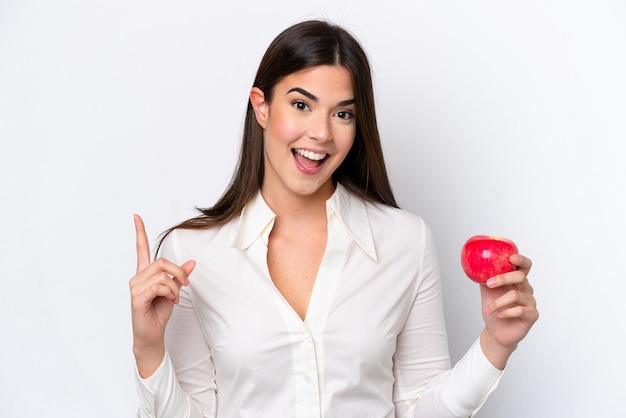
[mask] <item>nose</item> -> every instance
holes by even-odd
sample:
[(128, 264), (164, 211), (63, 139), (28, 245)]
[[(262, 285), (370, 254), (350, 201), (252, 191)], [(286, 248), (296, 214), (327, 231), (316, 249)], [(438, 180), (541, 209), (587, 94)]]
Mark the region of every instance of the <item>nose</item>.
[(321, 114), (312, 119), (311, 124), (309, 128), (309, 136), (314, 140), (321, 143), (332, 141), (332, 131), (330, 123), (329, 117)]

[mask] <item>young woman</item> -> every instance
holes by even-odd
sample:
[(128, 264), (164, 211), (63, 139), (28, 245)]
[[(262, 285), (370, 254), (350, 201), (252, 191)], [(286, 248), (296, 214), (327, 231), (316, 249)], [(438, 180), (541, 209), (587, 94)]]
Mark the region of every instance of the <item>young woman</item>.
[(362, 48), (346, 30), (324, 22), (308, 21), (289, 27), (271, 43), (260, 65), (249, 99), (239, 163), (229, 187), (216, 205), (165, 233), (158, 259), (152, 262), (143, 223), (136, 215), (138, 273), (131, 279), (133, 333), (140, 404), (138, 417), (466, 417), (474, 414), (497, 384), (508, 358), (539, 316), (527, 277), (532, 261), (518, 254), (510, 259), (520, 269), (493, 278), (480, 289), (486, 327), (462, 359), (451, 369), (442, 306), (440, 281), (434, 242), (426, 225), (419, 217), (398, 209), (388, 181), (377, 128), (370, 69)]

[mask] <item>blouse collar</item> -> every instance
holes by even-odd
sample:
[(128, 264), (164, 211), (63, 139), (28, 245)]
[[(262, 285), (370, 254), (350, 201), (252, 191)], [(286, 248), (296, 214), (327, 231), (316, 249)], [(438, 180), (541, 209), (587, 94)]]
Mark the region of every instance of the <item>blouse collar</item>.
[[(367, 203), (350, 192), (342, 184), (337, 184), (335, 191), (326, 203), (328, 218), (330, 220), (336, 217), (346, 232), (372, 259), (376, 260), (376, 252), (371, 228), (366, 207)], [(232, 245), (236, 248), (245, 249), (251, 246), (257, 239), (262, 238), (266, 245), (276, 217), (263, 198), (260, 191), (246, 204), (242, 212)]]

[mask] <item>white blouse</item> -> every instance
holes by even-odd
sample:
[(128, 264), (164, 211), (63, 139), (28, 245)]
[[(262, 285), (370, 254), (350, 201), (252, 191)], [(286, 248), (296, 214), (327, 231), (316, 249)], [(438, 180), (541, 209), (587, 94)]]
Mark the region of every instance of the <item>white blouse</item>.
[(328, 225), (327, 246), (315, 281), (305, 321), (301, 319), (275, 287), (269, 275), (266, 259), (268, 237), (276, 218), (259, 193), (245, 208), (240, 218), (222, 226), (203, 230), (176, 230), (166, 239), (161, 255), (177, 263), (192, 259), (198, 262), (187, 287), (183, 287), (166, 332), (167, 353), (159, 369), (146, 380), (136, 376), (140, 404), (138, 417), (269, 417), (273, 418), (368, 417), (469, 417), (477, 411), (497, 384), (502, 373), (487, 361), (477, 340), (463, 358), (451, 370), (444, 321), (438, 263), (432, 235), (422, 219), (405, 211), (363, 201), (339, 185), (327, 203)]

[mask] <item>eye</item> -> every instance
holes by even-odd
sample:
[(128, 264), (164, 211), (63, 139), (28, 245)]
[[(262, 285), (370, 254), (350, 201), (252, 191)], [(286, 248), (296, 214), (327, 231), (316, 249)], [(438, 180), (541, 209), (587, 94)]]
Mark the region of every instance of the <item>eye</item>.
[(295, 100), (291, 103), (293, 107), (300, 111), (305, 111), (309, 110), (309, 105), (303, 101), (299, 100)]
[(342, 120), (349, 121), (353, 119), (355, 117), (354, 116), (353, 112), (345, 110), (342, 110), (335, 113), (335, 116)]

